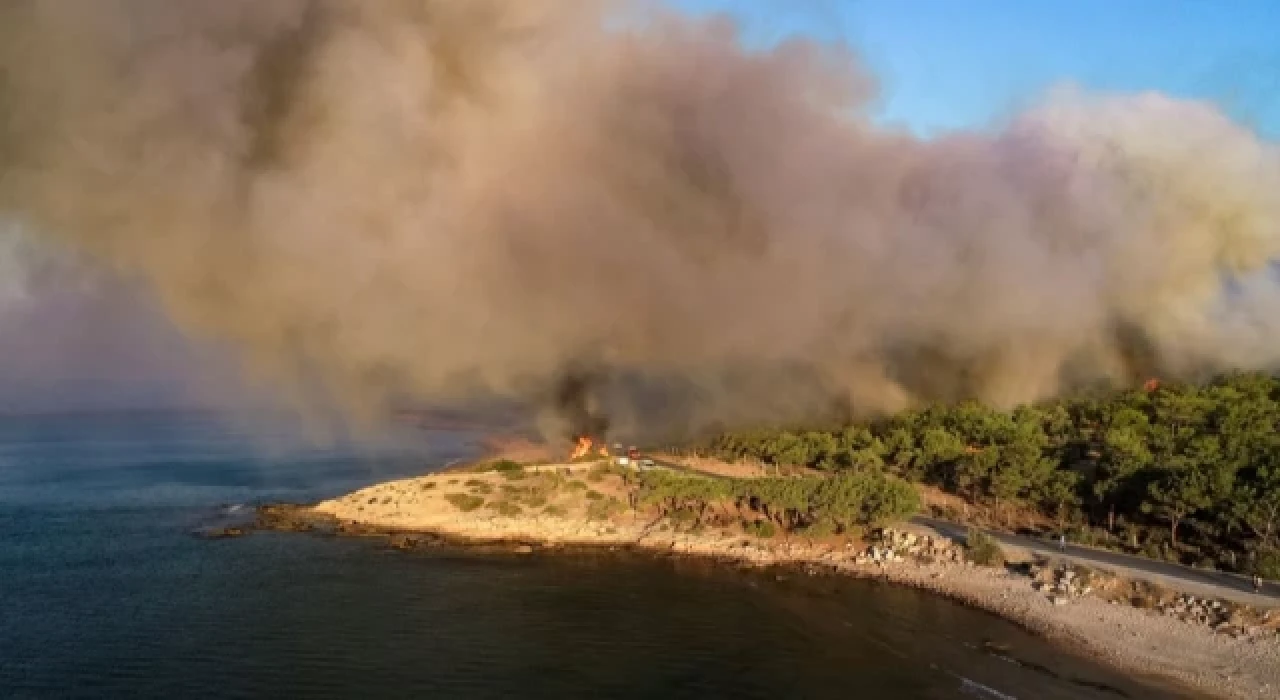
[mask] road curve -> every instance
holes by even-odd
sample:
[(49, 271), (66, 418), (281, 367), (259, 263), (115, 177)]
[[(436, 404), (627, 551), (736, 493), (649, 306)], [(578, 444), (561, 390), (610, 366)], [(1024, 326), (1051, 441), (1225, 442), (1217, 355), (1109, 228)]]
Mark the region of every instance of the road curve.
[[(1196, 568), (1085, 546), (1068, 544), (1063, 552), (1057, 542), (983, 529), (981, 530), (1005, 546), (1019, 548), (1042, 556), (1061, 559), (1103, 570), (1131, 579), (1143, 580), (1182, 592), (1205, 597), (1213, 597), (1261, 607), (1275, 607), (1280, 604), (1280, 585), (1272, 581), (1265, 582), (1260, 593), (1254, 593), (1251, 581), (1248, 577), (1231, 573)], [(956, 522), (916, 515), (910, 520), (912, 524), (930, 529), (950, 538), (963, 538), (970, 527)]]
[[(1254, 593), (1251, 579), (1243, 575), (1197, 568), (1069, 543), (1063, 552), (1057, 542), (980, 528), (1003, 545), (1024, 550), (1045, 557), (1061, 559), (1103, 570), (1134, 580), (1142, 580), (1181, 592), (1204, 597), (1212, 597), (1265, 608), (1280, 606), (1280, 583), (1272, 581), (1264, 582), (1260, 593)], [(923, 516), (913, 516), (909, 522), (953, 539), (963, 540), (970, 526), (955, 522)], [(711, 478), (728, 478), (699, 470), (675, 462), (650, 458), (658, 467)]]

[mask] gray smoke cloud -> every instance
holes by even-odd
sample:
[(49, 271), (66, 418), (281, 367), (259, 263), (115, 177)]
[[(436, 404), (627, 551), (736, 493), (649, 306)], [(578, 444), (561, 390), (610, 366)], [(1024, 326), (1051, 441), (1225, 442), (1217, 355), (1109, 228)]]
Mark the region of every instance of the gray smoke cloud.
[(490, 394), (559, 408), (547, 431), (576, 431), (606, 412), (615, 432), (632, 433), (894, 410), (924, 400), (976, 397), (1006, 406), (1089, 385), (1234, 368), (1272, 368), (1277, 361), (1276, 286), (1268, 263), (1280, 250), (1280, 153), (1211, 105), (1153, 94), (1097, 95), (1065, 88), (997, 129), (924, 140), (874, 127), (867, 112), (876, 84), (848, 50), (799, 40), (747, 51), (727, 19), (695, 20), (648, 6), (604, 2), (475, 0), (8, 0), (0, 11), (0, 207), (32, 230), (145, 283), (188, 333), (233, 343), (259, 375), (284, 387), (322, 386), (359, 415), (373, 415), (390, 400), (449, 401)]

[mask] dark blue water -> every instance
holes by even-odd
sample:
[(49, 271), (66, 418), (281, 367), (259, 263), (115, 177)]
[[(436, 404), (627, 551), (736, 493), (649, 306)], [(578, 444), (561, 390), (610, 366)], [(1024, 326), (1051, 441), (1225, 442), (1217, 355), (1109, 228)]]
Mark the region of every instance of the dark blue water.
[[(197, 540), (189, 532), (222, 518), (228, 504), (323, 498), (380, 480), (421, 472), (472, 453), (475, 434), (416, 432), (376, 446), (305, 448), (270, 422), (228, 423), (206, 416), (133, 414), (0, 419), (0, 698), (35, 698), (709, 698), (1151, 698), (1176, 696), (1076, 658), (1003, 622), (924, 594), (863, 582), (743, 573), (712, 565), (618, 554), (506, 556), (439, 550), (393, 553), (373, 541), (262, 533), (231, 540)], [(983, 650), (987, 642), (1007, 647), (1015, 661)]]

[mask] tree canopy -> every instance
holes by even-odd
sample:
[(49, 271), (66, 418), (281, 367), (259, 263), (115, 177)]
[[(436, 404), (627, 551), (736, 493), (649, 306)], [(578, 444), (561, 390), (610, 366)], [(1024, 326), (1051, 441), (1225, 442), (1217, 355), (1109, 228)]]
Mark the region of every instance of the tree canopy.
[[(1202, 385), (1163, 382), (1143, 389), (1074, 397), (1002, 412), (976, 402), (926, 406), (865, 424), (795, 429), (766, 428), (719, 435), (693, 448), (700, 454), (732, 461), (753, 460), (769, 465), (806, 467), (835, 474), (851, 473), (884, 474), (902, 481), (928, 484), (994, 510), (1037, 514), (1071, 530), (1078, 539), (1202, 565), (1247, 570), (1272, 560), (1280, 539), (1280, 382), (1272, 376), (1240, 373), (1223, 376)], [(813, 517), (817, 511), (781, 493), (772, 495), (781, 511)], [(855, 484), (832, 486), (831, 503), (867, 502), (865, 493), (836, 493)], [(839, 507), (832, 505), (831, 518), (844, 519)]]

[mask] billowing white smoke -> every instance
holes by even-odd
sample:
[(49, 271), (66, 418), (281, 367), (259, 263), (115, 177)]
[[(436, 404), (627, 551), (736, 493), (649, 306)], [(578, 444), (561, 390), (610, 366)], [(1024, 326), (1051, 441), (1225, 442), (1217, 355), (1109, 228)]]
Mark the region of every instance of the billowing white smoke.
[[(666, 13), (607, 29), (605, 3), (486, 0), (222, 0), (12, 0), (0, 7), (0, 107), (0, 205), (51, 236), (153, 286), (174, 318), (192, 332), (235, 342), (258, 368), (286, 384), (319, 375), (353, 407), (376, 407), (395, 395), (434, 400), (488, 393), (524, 398), (548, 395), (548, 385), (602, 367), (642, 378), (617, 384), (624, 423), (665, 427), (813, 416), (837, 401), (856, 411), (888, 410), (922, 399), (975, 396), (1003, 404), (1031, 400), (1099, 380), (1123, 383), (1150, 371), (1186, 375), (1230, 367), (1271, 368), (1277, 360), (1275, 288), (1267, 262), (1280, 251), (1280, 154), (1208, 105), (1153, 95), (1057, 94), (997, 132), (960, 133), (926, 141), (875, 129), (864, 113), (873, 85), (849, 54), (796, 40), (765, 52), (746, 51), (726, 21), (697, 22)], [(1224, 280), (1236, 280), (1236, 296), (1223, 296)]]

